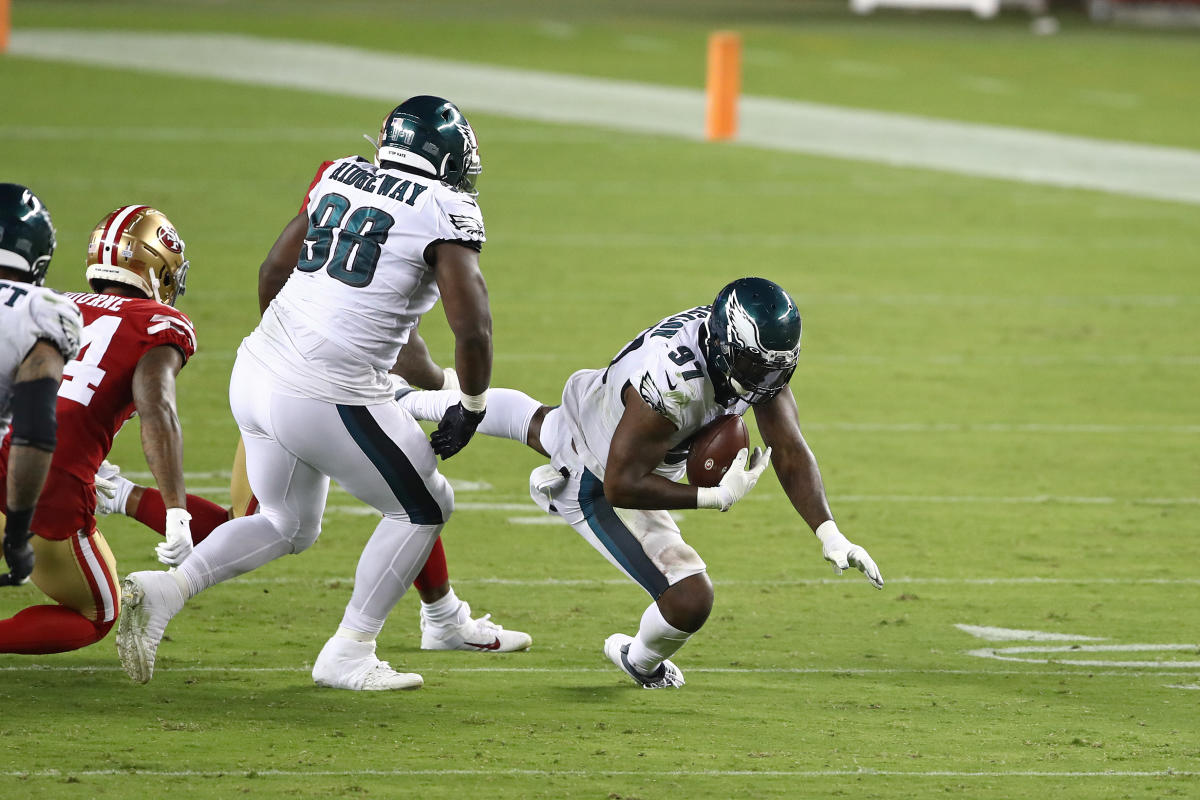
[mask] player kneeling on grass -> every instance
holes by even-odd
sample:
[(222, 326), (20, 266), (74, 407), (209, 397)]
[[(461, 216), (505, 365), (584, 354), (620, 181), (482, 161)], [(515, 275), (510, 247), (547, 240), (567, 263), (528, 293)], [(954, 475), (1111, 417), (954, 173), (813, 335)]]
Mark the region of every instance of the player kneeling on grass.
[[(561, 407), (533, 409), (537, 402), (517, 392), (493, 389), (488, 414), (478, 431), (526, 441), (553, 461), (533, 471), (530, 480), (531, 497), (546, 511), (561, 516), (606, 558), (655, 598), (643, 614), (636, 637), (616, 632), (605, 641), (604, 652), (617, 667), (644, 688), (682, 687), (684, 675), (669, 659), (704, 625), (713, 605), (713, 588), (700, 555), (685, 541), (667, 509), (705, 508), (726, 511), (752, 489), (774, 453), (775, 470), (795, 509), (816, 534), (836, 573), (855, 566), (879, 589), (884, 584), (879, 570), (865, 549), (848, 541), (833, 521), (816, 461), (799, 429), (796, 402), (788, 384), (798, 361), (802, 321), (792, 298), (779, 286), (762, 278), (742, 278), (722, 288), (712, 306), (696, 307), (661, 320), (628, 343), (605, 369), (580, 370), (567, 379)], [(690, 442), (701, 428), (726, 413), (742, 415), (752, 408), (767, 452), (742, 450), (717, 486), (706, 488), (681, 483)], [(437, 392), (414, 392), (399, 399), (418, 419), (434, 419), (453, 398)], [(507, 417), (526, 421), (518, 434), (505, 433)]]
[[(47, 653), (77, 649), (103, 639), (117, 618), (120, 607), (115, 560), (103, 536), (96, 529), (94, 475), (110, 449), (117, 431), (137, 412), (140, 418), (143, 447), (164, 499), (167, 541), (158, 546), (160, 561), (176, 564), (192, 547), (182, 465), (182, 438), (175, 406), (175, 377), (197, 345), (189, 318), (171, 306), (183, 291), (187, 266), (183, 243), (168, 219), (156, 209), (143, 205), (122, 207), (106, 216), (91, 234), (85, 274), (94, 293), (68, 293), (62, 302), (83, 319), (80, 355), (66, 364), (56, 404), (58, 445), (51, 461), (48, 478), (31, 522), (36, 559), (31, 580), (58, 604), (33, 606), (0, 623), (0, 652)], [(15, 436), (2, 445), (3, 463), (20, 443)]]

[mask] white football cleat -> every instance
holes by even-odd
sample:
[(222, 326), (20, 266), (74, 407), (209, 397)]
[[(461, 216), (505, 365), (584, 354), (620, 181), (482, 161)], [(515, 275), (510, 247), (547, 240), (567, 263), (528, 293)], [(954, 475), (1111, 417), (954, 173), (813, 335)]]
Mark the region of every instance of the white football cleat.
[(615, 633), (606, 639), (603, 650), (606, 656), (620, 669), (644, 689), (678, 688), (684, 685), (685, 681), (681, 671), (670, 660), (664, 660), (652, 674), (645, 674), (636, 669), (628, 660), (628, 651), (633, 638), (625, 634)]
[(96, 493), (96, 511), (97, 515), (125, 514), (125, 505), (136, 484), (121, 476), (119, 467), (105, 460), (101, 465), (95, 477)]
[(359, 691), (380, 691), (417, 689), (424, 685), (422, 676), (414, 673), (401, 673), (391, 668), (388, 662), (379, 660), (375, 654), (376, 642), (360, 642), (335, 635), (327, 641), (317, 658), (312, 671), (313, 680), (318, 686)]
[(184, 606), (185, 598), (173, 574), (165, 571), (144, 571), (130, 574), (122, 583), (122, 608), (118, 620), (116, 644), (122, 666), (131, 679), (139, 683), (148, 683), (153, 675), (157, 648), (169, 622)]
[(461, 602), (458, 619), (466, 619), (463, 623), (437, 627), (428, 621), (422, 608), (420, 623), (422, 633), (421, 650), (460, 650), (480, 652), (509, 652), (527, 649), (532, 643), (531, 636), (523, 632), (505, 630), (502, 626), (490, 621), (490, 614), (472, 620), (470, 606), (465, 602)]

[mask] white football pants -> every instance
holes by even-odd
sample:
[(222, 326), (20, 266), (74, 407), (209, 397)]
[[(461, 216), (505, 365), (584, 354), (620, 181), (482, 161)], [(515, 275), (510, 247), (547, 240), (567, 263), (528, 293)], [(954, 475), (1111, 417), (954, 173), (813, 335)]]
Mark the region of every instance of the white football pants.
[(695, 549), (686, 542), (670, 513), (664, 510), (621, 509), (613, 507), (604, 494), (602, 479), (584, 466), (571, 439), (562, 408), (556, 408), (545, 417), (541, 430), (541, 444), (551, 454), (553, 468), (566, 478), (549, 496), (531, 484), (531, 498), (545, 511), (559, 515), (612, 564), (657, 600), (668, 587), (692, 575), (706, 572), (706, 565)]
[(416, 577), (453, 507), (453, 492), (438, 468), (426, 436), (413, 418), (393, 401), (369, 406), (348, 406), (280, 393), (253, 357), (240, 352), (231, 375), (230, 404), (245, 443), (247, 475), (261, 513), (229, 521), (215, 529), (179, 567), (193, 594), (284, 555), (303, 551), (318, 538), (331, 477), (353, 496), (379, 510), (384, 515), (360, 557), (353, 594), (342, 626), (366, 633), (378, 633), (387, 614)]

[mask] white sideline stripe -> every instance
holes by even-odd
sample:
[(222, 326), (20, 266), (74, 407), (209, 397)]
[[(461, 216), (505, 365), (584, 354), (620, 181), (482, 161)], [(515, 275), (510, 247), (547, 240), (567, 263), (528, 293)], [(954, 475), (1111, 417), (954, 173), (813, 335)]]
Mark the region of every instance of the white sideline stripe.
[(519, 777), (573, 777), (588, 778), (615, 777), (736, 778), (773, 777), (804, 778), (836, 777), (969, 778), (1120, 778), (1192, 778), (1200, 776), (1200, 772), (1172, 770), (1116, 771), (1036, 771), (1024, 770), (1002, 771), (936, 771), (880, 770), (865, 768), (838, 770), (610, 770), (603, 769), (589, 770), (568, 769), (556, 770), (512, 768), (465, 769), (313, 770), (249, 769), (241, 766), (234, 769), (212, 770), (152, 770), (136, 769), (3, 771), (0, 776), (25, 778), (97, 777), (118, 776), (226, 778), (269, 777), (419, 777), (456, 776), (493, 778), (502, 776)]
[[(704, 137), (705, 94), (700, 90), (576, 76), (408, 56), (335, 45), (224, 34), (28, 29), (12, 33), (8, 52), (28, 58), (133, 69), (250, 84), (315, 91), (387, 101), (419, 91), (451, 97), (468, 111), (557, 123), (579, 124), (696, 140)], [(741, 145), (1056, 186), (1089, 189), (1200, 205), (1200, 151), (1108, 141), (1068, 135), (745, 95), (739, 107)], [(393, 76), (394, 80), (377, 81), (379, 75)]]
[[(849, 675), (866, 677), (880, 675), (1044, 676), (1089, 678), (1098, 677), (1149, 678), (1179, 677), (1196, 678), (1196, 669), (1182, 669), (1186, 665), (1161, 663), (1177, 671), (1159, 670), (1144, 672), (1119, 669), (1078, 672), (1068, 669), (1024, 669), (1014, 670), (998, 669), (850, 668), (709, 668), (689, 666), (688, 673), (750, 675)], [(440, 667), (432, 665), (421, 665), (424, 674), (609, 674), (614, 674), (611, 667)], [(288, 667), (185, 666), (174, 667), (155, 664), (155, 673), (193, 674), (198, 673), (226, 673), (245, 674), (266, 673), (311, 674), (311, 665)], [(120, 666), (29, 665), (0, 666), (0, 673), (37, 673), (52, 672), (75, 673), (124, 673)], [(1099, 666), (1115, 667), (1119, 662), (1100, 662)], [(1152, 666), (1161, 662), (1150, 662)]]

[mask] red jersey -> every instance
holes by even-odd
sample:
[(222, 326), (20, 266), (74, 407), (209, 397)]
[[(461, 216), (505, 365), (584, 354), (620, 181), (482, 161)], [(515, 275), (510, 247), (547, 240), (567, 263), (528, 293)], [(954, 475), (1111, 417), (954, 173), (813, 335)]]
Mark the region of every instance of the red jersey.
[(32, 529), (46, 538), (61, 539), (94, 526), (94, 476), (110, 450), (116, 434), (135, 412), (132, 390), (133, 374), (141, 358), (154, 347), (165, 345), (176, 347), (187, 361), (196, 350), (196, 337), (192, 323), (181, 311), (153, 300), (105, 294), (66, 293), (80, 308), (84, 323), (80, 354), (65, 365), (57, 403), (57, 442), (49, 475), (35, 514)]

